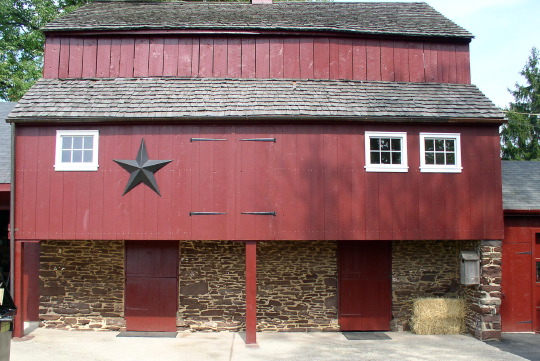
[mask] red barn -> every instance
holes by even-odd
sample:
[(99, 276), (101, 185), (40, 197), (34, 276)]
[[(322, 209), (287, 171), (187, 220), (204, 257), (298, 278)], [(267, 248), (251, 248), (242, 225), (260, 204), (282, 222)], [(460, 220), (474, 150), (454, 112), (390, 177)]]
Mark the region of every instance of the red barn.
[[(17, 302), (23, 309), (34, 307), (43, 327), (140, 331), (211, 330), (247, 330), (247, 343), (255, 343), (255, 330), (299, 331), (394, 330), (408, 329), (413, 298), (423, 296), (465, 297), (469, 306), (467, 325), (471, 333), (482, 339), (500, 337), (500, 251), (503, 227), (498, 128), (504, 116), (470, 81), (469, 46), (472, 35), (424, 3), (287, 3), (265, 4), (126, 1), (96, 1), (47, 25), (43, 77), (29, 90), (9, 117), (16, 131), (14, 232)], [(479, 254), (481, 270), (474, 285), (460, 284), (460, 268), (463, 250)], [(38, 297), (22, 281), (39, 277)], [(22, 334), (22, 319), (18, 318), (16, 334)], [(34, 265), (33, 272), (22, 263)]]

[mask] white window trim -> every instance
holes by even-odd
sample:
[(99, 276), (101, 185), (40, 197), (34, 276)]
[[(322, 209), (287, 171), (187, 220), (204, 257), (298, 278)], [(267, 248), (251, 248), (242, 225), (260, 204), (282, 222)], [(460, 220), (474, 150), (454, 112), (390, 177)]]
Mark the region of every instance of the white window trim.
[[(408, 172), (407, 144), (407, 132), (379, 132), (365, 131), (365, 170), (368, 172)], [(397, 165), (395, 164), (371, 164), (370, 149), (370, 137), (395, 138), (401, 138), (402, 142), (401, 156), (402, 160), (402, 164)]]
[[(445, 173), (461, 173), (463, 168), (461, 162), (461, 150), (460, 133), (420, 133), (420, 172)], [(456, 165), (437, 165), (425, 164), (425, 138), (450, 138), (455, 140), (455, 155)]]
[[(54, 164), (55, 171), (97, 171), (99, 166), (98, 163), (99, 135), (99, 130), (56, 130), (56, 137), (55, 160), (55, 166)], [(93, 162), (89, 163), (66, 163), (62, 162), (62, 143), (61, 138), (64, 136), (94, 136), (93, 147)]]

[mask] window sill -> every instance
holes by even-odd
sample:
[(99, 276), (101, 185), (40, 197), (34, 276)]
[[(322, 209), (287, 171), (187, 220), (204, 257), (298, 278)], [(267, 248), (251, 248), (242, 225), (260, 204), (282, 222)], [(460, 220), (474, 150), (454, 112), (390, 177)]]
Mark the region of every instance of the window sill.
[(423, 166), (425, 167), (420, 167), (420, 172), (425, 173), (461, 173), (463, 168), (461, 167), (427, 167)]
[(379, 166), (369, 165), (371, 166), (366, 166), (364, 167), (367, 173), (368, 172), (399, 172), (401, 173), (408, 172), (408, 167), (404, 166)]
[(80, 164), (74, 165), (69, 164), (71, 165), (60, 164), (60, 165), (54, 165), (55, 171), (97, 171), (99, 166), (95, 164), (81, 166)]

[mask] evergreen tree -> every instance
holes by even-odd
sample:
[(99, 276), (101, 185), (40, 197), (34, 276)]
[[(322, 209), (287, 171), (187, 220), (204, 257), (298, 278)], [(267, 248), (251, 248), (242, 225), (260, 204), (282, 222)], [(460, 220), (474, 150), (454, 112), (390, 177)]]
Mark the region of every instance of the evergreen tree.
[(501, 150), (502, 158), (506, 160), (540, 160), (540, 90), (540, 55), (538, 49), (533, 47), (527, 63), (520, 73), (526, 80), (526, 85), (515, 84), (515, 90), (509, 90), (515, 99), (506, 110), (507, 124), (503, 125), (501, 132)]

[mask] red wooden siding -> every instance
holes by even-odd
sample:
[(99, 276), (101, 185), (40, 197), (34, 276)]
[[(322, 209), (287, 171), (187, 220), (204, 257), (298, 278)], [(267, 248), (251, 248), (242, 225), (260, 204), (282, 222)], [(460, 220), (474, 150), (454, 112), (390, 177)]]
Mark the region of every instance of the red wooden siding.
[(332, 37), (266, 36), (262, 37), (204, 36), (178, 36), (98, 37), (47, 37), (43, 70), (45, 78), (181, 76), (196, 77), (277, 78), (326, 79), (347, 79), (377, 81), (470, 83), (469, 44), (437, 43), (425, 41), (399, 41)]
[[(502, 239), (501, 184), (497, 126), (461, 126), (400, 125), (399, 130), (408, 132), (409, 173), (369, 173), (364, 170), (364, 131), (396, 131), (396, 126), (356, 125), (287, 125), (245, 126), (165, 125), (147, 126), (96, 126), (100, 131), (99, 171), (93, 172), (54, 172), (55, 127), (18, 127), (17, 138), (16, 237), (20, 239), (128, 239), (139, 240), (228, 239), (251, 240), (280, 239), (315, 240), (481, 239)], [(463, 172), (458, 174), (419, 173), (419, 135), (420, 131), (461, 132)], [(122, 196), (129, 175), (111, 159), (134, 159), (143, 136), (151, 159), (171, 159), (175, 160), (156, 174), (161, 197), (142, 184)], [(189, 141), (193, 137), (227, 139), (219, 141)], [(275, 138), (276, 142), (242, 141), (252, 138)], [(222, 215), (190, 215), (190, 212), (226, 212)], [(245, 214), (241, 212), (276, 212), (276, 216)]]

